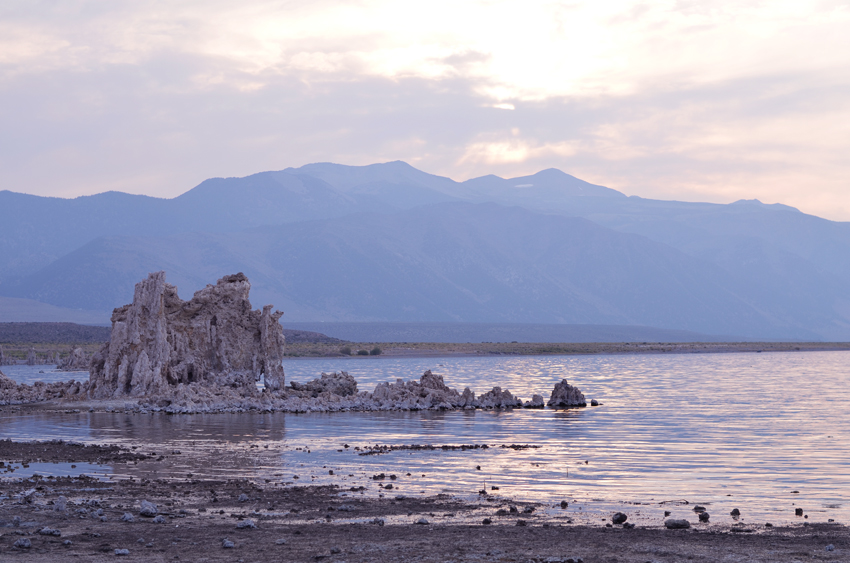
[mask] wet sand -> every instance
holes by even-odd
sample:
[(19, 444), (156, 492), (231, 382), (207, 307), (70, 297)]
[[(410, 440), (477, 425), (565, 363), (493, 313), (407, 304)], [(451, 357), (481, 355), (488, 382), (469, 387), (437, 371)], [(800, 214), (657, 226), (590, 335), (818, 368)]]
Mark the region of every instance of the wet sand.
[[(423, 497), (394, 496), (389, 490), (383, 497), (365, 496), (361, 490), (329, 486), (295, 486), (273, 481), (229, 480), (198, 480), (187, 474), (185, 478), (170, 480), (125, 479), (112, 481), (81, 477), (15, 479), (7, 474), (0, 482), (0, 561), (51, 561), (71, 557), (87, 561), (141, 560), (148, 561), (474, 561), (634, 561), (847, 561), (850, 557), (850, 534), (845, 526), (833, 523), (774, 527), (751, 523), (728, 526), (698, 523), (695, 513), (689, 530), (669, 530), (660, 525), (639, 525), (633, 529), (576, 522), (569, 515), (545, 510), (543, 505), (486, 494), (473, 503), (443, 495)], [(109, 446), (79, 446), (60, 443), (22, 444), (0, 440), (0, 461), (110, 462), (132, 463), (141, 456), (146, 464), (157, 464), (158, 458)], [(156, 504), (160, 518), (142, 517), (139, 508), (143, 499)], [(29, 540), (30, 547), (13, 547), (20, 540)], [(61, 498), (66, 498), (65, 510), (60, 512)], [(132, 515), (132, 521), (121, 520), (125, 513)]]

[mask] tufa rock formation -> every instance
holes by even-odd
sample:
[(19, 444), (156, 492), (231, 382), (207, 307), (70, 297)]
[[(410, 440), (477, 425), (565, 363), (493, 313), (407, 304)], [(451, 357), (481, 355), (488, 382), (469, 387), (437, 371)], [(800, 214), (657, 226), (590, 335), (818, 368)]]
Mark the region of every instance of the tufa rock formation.
[(176, 287), (165, 282), (165, 272), (156, 272), (135, 286), (133, 303), (114, 310), (110, 340), (92, 357), (89, 396), (93, 398), (111, 398), (173, 395), (180, 387), (233, 388), (249, 395), (258, 393), (255, 382), (265, 379), (266, 391), (279, 392), (284, 386), (284, 373), (282, 365), (284, 338), (279, 322), (282, 312), (272, 312), (272, 306), (265, 306), (262, 311), (252, 309), (248, 298), (250, 287), (247, 277), (242, 273), (226, 276), (194, 294), (192, 300), (184, 301), (178, 297)]
[(551, 407), (587, 407), (586, 399), (579, 389), (569, 384), (566, 379), (562, 379), (562, 381), (555, 385), (547, 405)]
[(89, 369), (90, 360), (82, 349), (78, 347), (70, 350), (69, 355), (60, 362), (57, 367), (59, 371), (88, 371)]

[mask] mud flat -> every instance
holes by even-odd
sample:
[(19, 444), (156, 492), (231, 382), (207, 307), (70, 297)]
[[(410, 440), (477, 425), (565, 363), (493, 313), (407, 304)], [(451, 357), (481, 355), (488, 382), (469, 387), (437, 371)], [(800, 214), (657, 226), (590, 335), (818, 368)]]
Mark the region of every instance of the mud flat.
[[(133, 479), (109, 480), (83, 476), (16, 479), (5, 476), (0, 480), (0, 561), (51, 561), (72, 557), (87, 561), (375, 561), (587, 561), (847, 561), (850, 544), (850, 531), (836, 522), (773, 528), (759, 522), (726, 526), (700, 522), (694, 513), (689, 530), (666, 529), (661, 518), (651, 522), (636, 520), (637, 527), (580, 521), (567, 509), (559, 510), (558, 498), (549, 503), (530, 503), (486, 493), (471, 501), (447, 496), (367, 496), (358, 487), (322, 486), (297, 486), (266, 480)], [(34, 458), (58, 461), (105, 461), (155, 465), (159, 459), (109, 446), (80, 446), (58, 442), (21, 444), (0, 441), (0, 459)], [(604, 519), (611, 524), (613, 513)]]

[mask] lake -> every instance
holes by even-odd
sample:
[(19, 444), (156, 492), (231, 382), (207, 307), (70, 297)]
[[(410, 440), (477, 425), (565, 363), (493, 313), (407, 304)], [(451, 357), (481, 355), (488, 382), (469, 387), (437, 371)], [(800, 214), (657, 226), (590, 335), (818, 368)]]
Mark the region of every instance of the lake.
[[(648, 518), (656, 518), (666, 509), (694, 520), (693, 503), (706, 504), (714, 522), (731, 522), (730, 510), (740, 508), (744, 522), (799, 523), (793, 508), (802, 506), (812, 521), (850, 521), (850, 395), (847, 388), (849, 352), (790, 352), (784, 353), (582, 356), (286, 359), (287, 381), (308, 381), (323, 372), (346, 370), (357, 379), (361, 390), (371, 390), (378, 381), (418, 378), (426, 368), (443, 375), (448, 386), (483, 392), (497, 384), (528, 400), (533, 392), (548, 396), (554, 384), (564, 378), (604, 405), (594, 408), (497, 411), (301, 414), (148, 415), (116, 413), (34, 413), (0, 412), (0, 438), (23, 440), (67, 439), (88, 443), (116, 443), (136, 446), (168, 456), (154, 473), (145, 464), (87, 467), (85, 472), (103, 476), (196, 477), (244, 476), (302, 484), (331, 482), (345, 487), (370, 486), (364, 494), (385, 494), (370, 478), (376, 473), (396, 474), (392, 495), (445, 493), (472, 498), (483, 488), (496, 494), (550, 503), (568, 500), (575, 515), (590, 518), (624, 505)], [(402, 450), (376, 455), (361, 455), (364, 447), (378, 445), (489, 445), (486, 450)], [(37, 374), (47, 366), (4, 366), (2, 370), (16, 380), (85, 378), (85, 374)], [(12, 476), (68, 472), (64, 463), (18, 468)], [(506, 448), (502, 446), (527, 445), (534, 448)]]

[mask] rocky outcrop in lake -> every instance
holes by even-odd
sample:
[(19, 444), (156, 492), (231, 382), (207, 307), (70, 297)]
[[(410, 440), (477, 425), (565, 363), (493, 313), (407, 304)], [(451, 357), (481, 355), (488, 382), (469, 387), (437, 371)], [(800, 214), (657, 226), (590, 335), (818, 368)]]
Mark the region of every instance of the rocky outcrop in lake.
[(249, 299), (250, 283), (243, 273), (227, 276), (199, 291), (187, 302), (179, 298), (176, 287), (165, 282), (165, 272), (155, 272), (136, 285), (133, 303), (113, 311), (110, 341), (92, 358), (89, 394), (92, 398), (167, 396), (193, 388), (242, 390), (249, 395), (257, 394), (256, 383), (262, 380), (268, 393), (280, 392), (284, 384), (283, 356), (284, 336), (279, 322), (282, 312), (272, 312), (271, 305), (253, 311)]
[(82, 348), (77, 347), (70, 350), (68, 356), (61, 361), (57, 366), (58, 370), (63, 371), (88, 371), (89, 369), (90, 360), (85, 353)]
[[(417, 380), (378, 383), (373, 392), (359, 391), (356, 380), (346, 372), (326, 374), (304, 384), (293, 381), (287, 389), (282, 364), (285, 340), (279, 320), (282, 314), (269, 306), (253, 311), (249, 299), (250, 283), (244, 273), (226, 276), (194, 294), (188, 302), (179, 298), (176, 287), (165, 282), (165, 272), (155, 272), (136, 285), (133, 302), (113, 311), (110, 340), (91, 358), (89, 382), (19, 384), (5, 376), (0, 377), (0, 404), (17, 404), (61, 399), (79, 401), (88, 400), (89, 405), (140, 412), (194, 413), (258, 411), (303, 412), (543, 408), (543, 396), (535, 395), (526, 403), (506, 389), (497, 386), (478, 396), (468, 387), (461, 392), (446, 385), (441, 375), (427, 371)], [(556, 407), (587, 406), (582, 392), (562, 380), (553, 390), (548, 405)], [(85, 352), (77, 347), (59, 368), (73, 371), (85, 364)]]
[(555, 385), (547, 405), (551, 407), (583, 407), (587, 406), (587, 402), (584, 396), (579, 389), (569, 384), (566, 379), (562, 379), (562, 381)]

